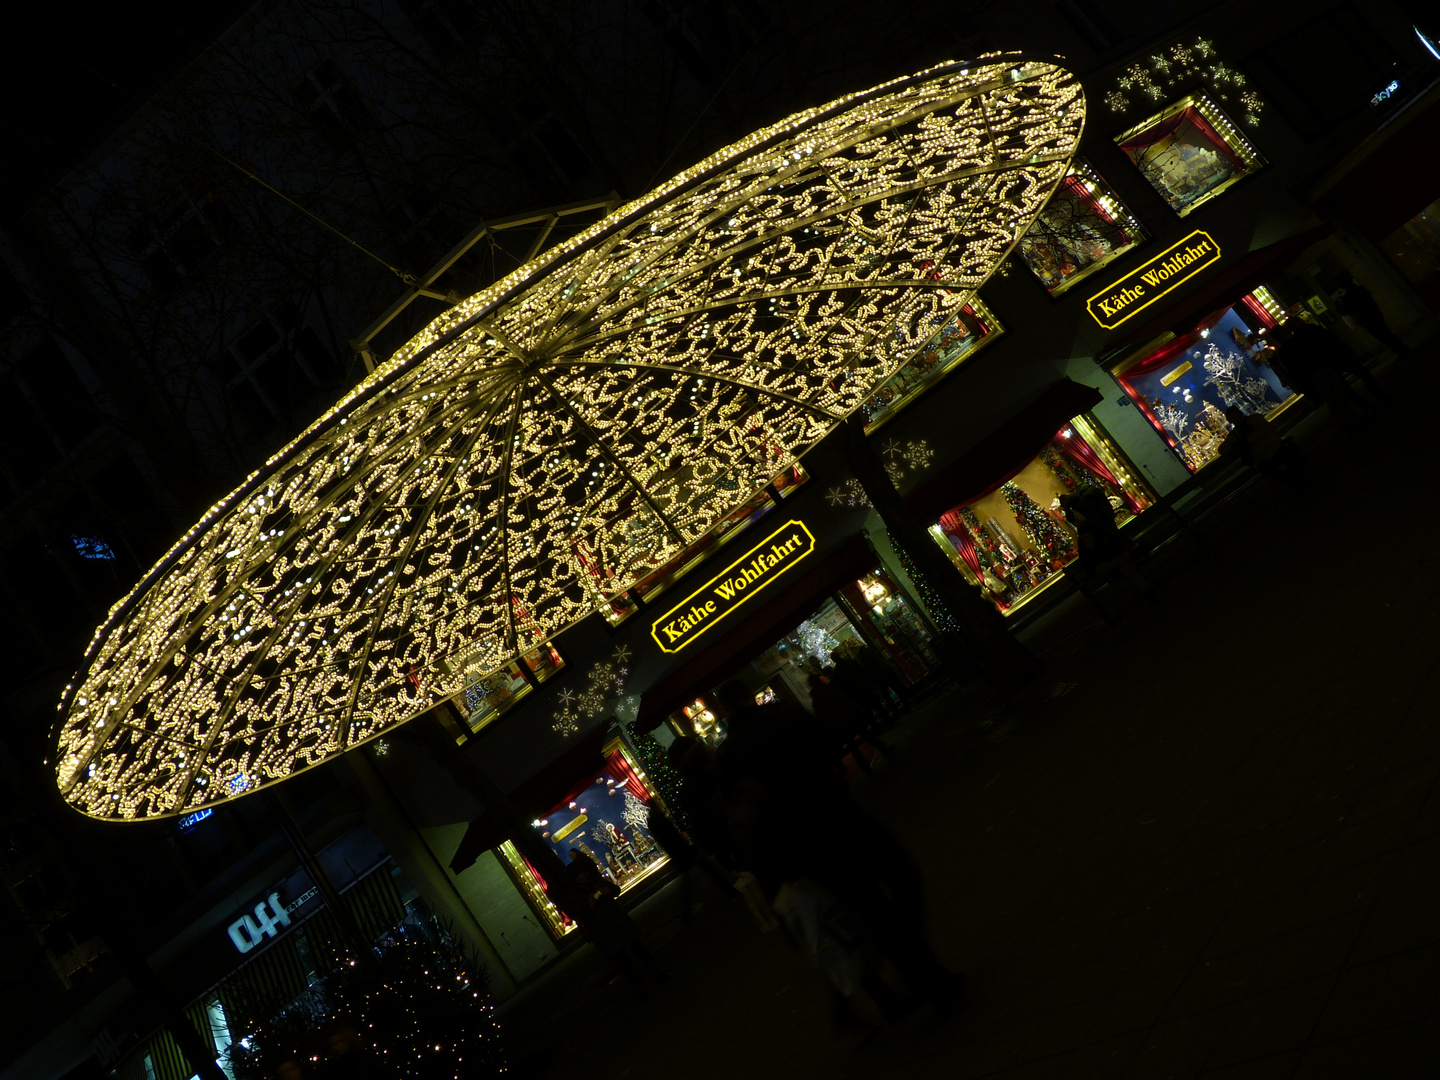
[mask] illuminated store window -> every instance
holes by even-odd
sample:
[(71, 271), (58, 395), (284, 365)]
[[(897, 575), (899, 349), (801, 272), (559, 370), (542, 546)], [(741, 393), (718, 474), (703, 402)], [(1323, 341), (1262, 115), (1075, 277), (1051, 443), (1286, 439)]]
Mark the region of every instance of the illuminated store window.
[[(649, 832), (650, 814), (662, 812), (650, 781), (622, 744), (612, 737), (604, 756), (605, 768), (579, 782), (566, 797), (532, 824), (565, 865), (582, 858), (592, 861), (603, 879), (617, 887), (622, 895), (668, 864), (668, 857)], [(574, 929), (574, 922), (549, 900), (549, 886), (542, 874), (507, 840), (497, 852), (553, 936), (562, 936)]]
[[(827, 703), (816, 701), (817, 683), (845, 686), (847, 675), (835, 684), (837, 662), (854, 660), (871, 675), (863, 681), (862, 695), (882, 695), (889, 701), (889, 688), (915, 685), (936, 669), (939, 663), (932, 631), (896, 582), (879, 566), (862, 577), (846, 583), (752, 662), (716, 681), (723, 682), (733, 678), (745, 684), (759, 706), (779, 699), (821, 716), (829, 711)], [(677, 737), (694, 738), (715, 750), (728, 736), (728, 725), (714, 691), (696, 696), (665, 718), (670, 730)], [(848, 682), (849, 692), (857, 691), (854, 681)]]
[[(637, 597), (647, 602), (652, 600), (691, 569), (775, 508), (777, 498), (782, 499), (809, 480), (808, 474), (798, 462), (775, 477), (769, 486), (727, 515), (698, 540), (666, 563), (641, 579), (625, 593), (608, 597), (599, 609), (610, 625), (618, 625), (639, 609)], [(603, 595), (610, 576), (582, 540), (572, 545), (577, 558), (586, 571), (596, 591)], [(682, 463), (676, 471), (689, 467)]]
[(1077, 159), (1049, 202), (1022, 239), (1019, 248), (1022, 259), (1053, 297), (1060, 295), (1077, 282), (1135, 247), (1148, 236), (1136, 217), (1088, 163)]
[(1013, 613), (1060, 579), (1062, 570), (1077, 558), (1076, 532), (1061, 501), (1073, 496), (1107, 508), (1120, 526), (1153, 505), (1155, 497), (1094, 418), (1083, 414), (1062, 427), (1034, 459), (996, 488), (961, 503), (945, 513), (931, 532), (966, 578), (1005, 614)]
[[(977, 297), (946, 322), (929, 329), (934, 335), (929, 347), (916, 355), (909, 363), (879, 387), (863, 406), (867, 432), (875, 430), (961, 364), (983, 346), (1003, 334), (1003, 328), (993, 314)], [(903, 345), (908, 335), (897, 328), (896, 336)]]
[(1230, 426), (1224, 415), (1227, 409), (1236, 405), (1247, 415), (1273, 416), (1295, 397), (1276, 370), (1275, 351), (1268, 347), (1265, 332), (1277, 324), (1270, 308), (1275, 300), (1267, 293), (1245, 297), (1233, 307), (1213, 313), (1192, 330), (1126, 360), (1113, 370), (1118, 382), (1193, 473), (1216, 459)]
[(1182, 218), (1241, 179), (1268, 164), (1219, 107), (1204, 94), (1194, 94), (1178, 102), (1121, 135), (1116, 142), (1144, 176)]
[(469, 725), (474, 732), (495, 721), (531, 692), (534, 686), (540, 685), (565, 666), (563, 658), (551, 643), (545, 642), (497, 671), (470, 679), (465, 690), (465, 704)]

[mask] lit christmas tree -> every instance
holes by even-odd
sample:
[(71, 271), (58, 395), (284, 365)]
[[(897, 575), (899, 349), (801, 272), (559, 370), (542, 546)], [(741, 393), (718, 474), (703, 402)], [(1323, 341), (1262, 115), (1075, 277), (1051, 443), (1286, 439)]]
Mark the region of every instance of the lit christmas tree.
[(987, 569), (998, 571), (1003, 575), (1005, 568), (1002, 560), (995, 552), (996, 543), (983, 527), (973, 509), (967, 507), (960, 511), (960, 518), (970, 536), (981, 565), (982, 570)]
[(1000, 490), (1019, 524), (1023, 527), (1032, 542), (1052, 562), (1063, 559), (1073, 552), (1075, 545), (1073, 537), (1063, 529), (1020, 488), (1012, 481), (1007, 481)]
[(907, 575), (936, 626), (943, 631), (957, 634), (961, 628), (937, 592), (915, 565), (907, 552), (887, 529), (886, 535), (906, 575)]
[(1076, 467), (1065, 459), (1059, 450), (1052, 444), (1042, 451), (1042, 460), (1052, 471), (1068, 491), (1082, 490), (1089, 487), (1098, 487), (1110, 494), (1109, 489), (1086, 469)]
[(678, 771), (670, 766), (666, 749), (650, 733), (637, 731), (637, 721), (631, 720), (625, 726), (631, 737), (631, 743), (648, 779), (652, 790), (658, 793), (668, 811), (670, 817), (683, 832), (690, 828), (681, 797), (683, 780)]
[(445, 1080), (499, 1076), (507, 1071), (498, 1022), (484, 982), (458, 947), (445, 941), (400, 937), (380, 949), (378, 961), (369, 968), (346, 961), (306, 995), (305, 1000), (232, 1042), (228, 1064), (236, 1080), (259, 1080), (288, 1075), (284, 1063), (297, 1062), (309, 1076), (320, 1061), (338, 1076), (383, 1076), (403, 1080)]

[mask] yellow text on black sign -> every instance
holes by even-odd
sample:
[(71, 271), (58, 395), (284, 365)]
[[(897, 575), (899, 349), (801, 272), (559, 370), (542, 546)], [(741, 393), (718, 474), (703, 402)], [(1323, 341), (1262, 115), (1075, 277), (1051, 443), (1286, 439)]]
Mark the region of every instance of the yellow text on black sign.
[(1087, 310), (1102, 328), (1113, 329), (1220, 259), (1220, 248), (1206, 232), (1197, 230), (1086, 301)]
[(687, 646), (813, 552), (816, 540), (803, 523), (791, 520), (769, 535), (653, 622), (651, 634), (663, 652), (675, 653)]

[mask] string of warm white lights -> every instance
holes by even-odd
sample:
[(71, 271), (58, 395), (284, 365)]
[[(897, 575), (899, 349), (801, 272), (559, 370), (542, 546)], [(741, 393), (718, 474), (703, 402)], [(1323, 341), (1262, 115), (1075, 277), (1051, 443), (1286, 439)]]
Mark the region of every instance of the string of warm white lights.
[(568, 627), (670, 560), (772, 480), (943, 332), (1029, 225), (1067, 169), (1083, 126), (1084, 100), (1076, 79), (1052, 64), (997, 54), (969, 64), (948, 64), (800, 113), (723, 150), (441, 316), (183, 536), (98, 630), (61, 705), (55, 766), (63, 796), (82, 812), (108, 820), (168, 816), (253, 791), (381, 734)]

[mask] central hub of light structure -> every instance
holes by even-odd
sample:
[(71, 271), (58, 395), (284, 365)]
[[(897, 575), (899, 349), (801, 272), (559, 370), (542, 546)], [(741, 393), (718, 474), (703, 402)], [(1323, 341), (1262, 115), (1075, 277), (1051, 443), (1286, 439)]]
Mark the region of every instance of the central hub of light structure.
[(1024, 233), (1066, 171), (1083, 129), (1083, 94), (1073, 75), (1047, 62), (1000, 54), (925, 71), (790, 117), (719, 152), (441, 316), (202, 519), (109, 614), (61, 703), (54, 762), (63, 797), (80, 811), (103, 820), (171, 816), (252, 792), (378, 736), (581, 619), (678, 554), (789, 466), (939, 335)]

